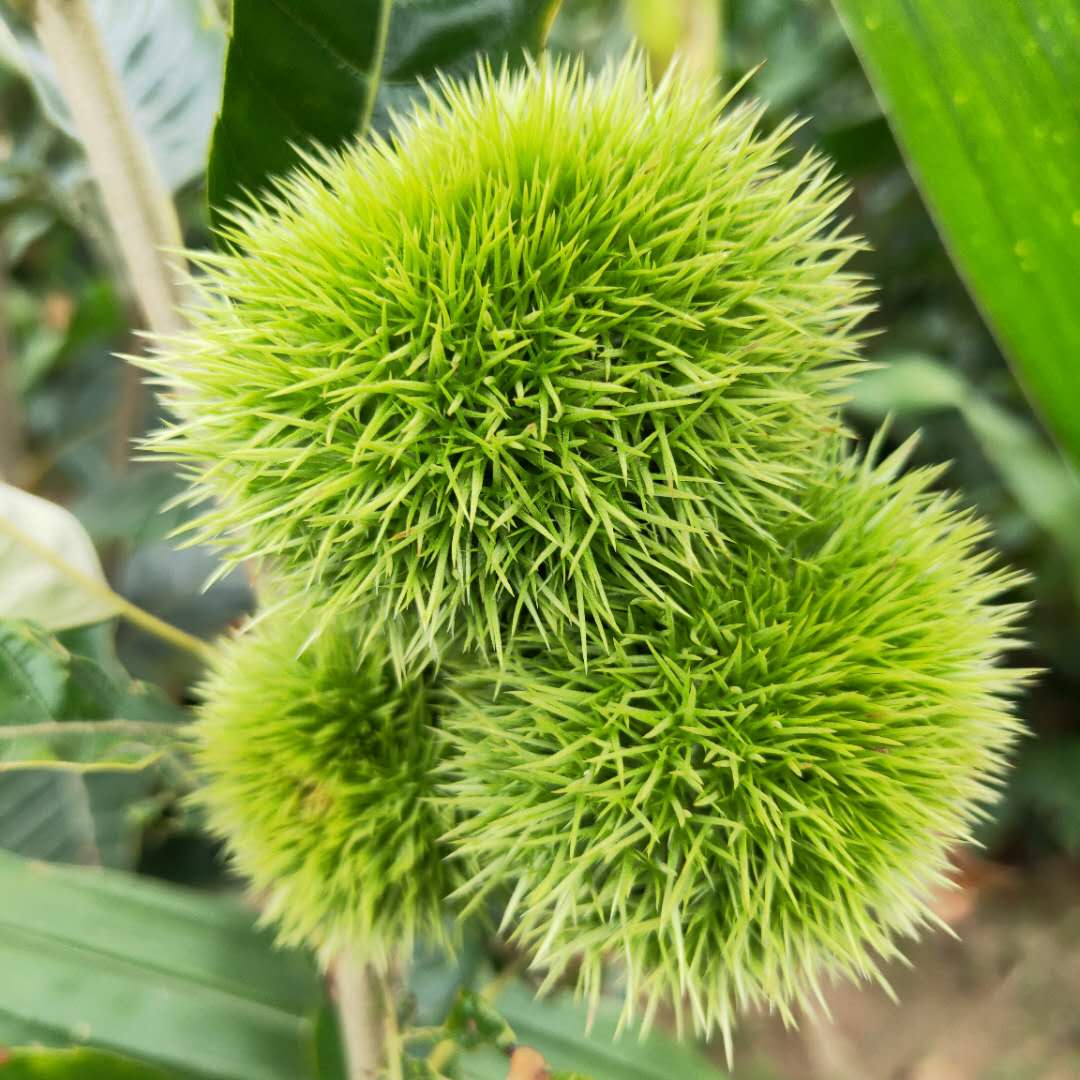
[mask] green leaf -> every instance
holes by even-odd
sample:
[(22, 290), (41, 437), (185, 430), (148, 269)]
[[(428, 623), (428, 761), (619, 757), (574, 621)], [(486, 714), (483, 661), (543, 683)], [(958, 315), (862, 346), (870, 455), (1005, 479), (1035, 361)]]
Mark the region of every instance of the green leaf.
[(1080, 321), (1077, 317), (1076, 251), (1080, 236), (1080, 114), (1075, 107), (1080, 94), (1080, 0), (1028, 0), (1024, 3), (973, 3), (969, 0), (834, 0), (957, 265), (1034, 400), (1073, 456), (1080, 461), (1080, 365)]
[(391, 111), (405, 111), (420, 91), (420, 80), (431, 82), (438, 73), (456, 77), (474, 70), (479, 55), (487, 55), (496, 66), (499, 62), (520, 63), (526, 53), (535, 54), (542, 49), (562, 0), (473, 0), (467, 3), (455, 3), (444, 0), (395, 0), (391, 17), (373, 123), (378, 130), (387, 130)]
[(316, 973), (301, 955), (274, 949), (268, 936), (254, 929), (251, 914), (227, 899), (204, 896), (119, 873), (40, 864), (0, 852), (0, 1021), (0, 1043), (15, 1044), (33, 1041), (55, 1046), (83, 1043), (193, 1076), (229, 1080), (305, 1080), (314, 1076), (314, 1013), (322, 997)]
[(146, 767), (174, 751), (185, 715), (151, 687), (131, 680), (112, 652), (109, 627), (85, 628), (55, 637), (30, 624), (0, 621), (0, 847), (38, 858), (128, 867), (138, 855), (138, 807), (161, 783), (156, 771)]
[(1054, 540), (1069, 560), (1078, 598), (1080, 589), (1080, 479), (1067, 462), (1041, 438), (1032, 425), (1002, 409), (954, 371), (929, 358), (917, 355), (894, 357), (875, 370), (863, 374), (855, 383), (852, 410), (878, 418), (893, 413), (902, 415), (955, 407), (963, 416), (987, 458), (1018, 505)]
[(1026, 744), (1016, 763), (1003, 803), (996, 815), (995, 835), (999, 836), (1008, 829), (1022, 828), (1025, 842), (1029, 844), (1036, 842), (1040, 831), (1032, 828), (1030, 818), (1034, 817), (1049, 834), (1056, 846), (1073, 856), (1080, 854), (1080, 785), (1076, 782), (1080, 773), (1080, 738), (1052, 736), (1033, 740)]
[(7, 1054), (0, 1048), (0, 1079), (5, 1080), (168, 1080), (168, 1075), (155, 1068), (111, 1054), (88, 1050), (52, 1050), (37, 1048), (17, 1048)]
[(30, 619), (49, 629), (56, 630), (100, 621), (115, 615), (118, 610), (116, 599), (107, 583), (93, 544), (78, 521), (65, 509), (5, 483), (0, 483), (0, 619)]
[(365, 126), (373, 106), (391, 3), (387, 0), (234, 0), (221, 110), (214, 128), (207, 174), (208, 196), (212, 213), (262, 190), (268, 179), (286, 172), (298, 162), (300, 151), (314, 143), (333, 148), (351, 138)]
[(446, 1034), (466, 1050), (483, 1045), (493, 1045), (503, 1049), (515, 1041), (515, 1034), (502, 1014), (479, 994), (471, 990), (461, 989), (452, 1004), (445, 1022)]
[(234, 0), (232, 33), (226, 63), (222, 107), (213, 135), (208, 171), (208, 193), (212, 217), (220, 223), (220, 212), (234, 201), (262, 191), (270, 178), (284, 174), (299, 162), (301, 150), (314, 144), (335, 149), (362, 132), (373, 117), (376, 128), (386, 130), (392, 110), (404, 110), (418, 91), (420, 79), (433, 80), (439, 71), (453, 76), (472, 69), (479, 54), (514, 61), (541, 48), (560, 0), (471, 0), (466, 4), (435, 0), (297, 0)]
[[(91, 5), (107, 52), (117, 72), (135, 124), (145, 140), (167, 185), (174, 191), (201, 174), (215, 110), (219, 104), (224, 36), (221, 26), (207, 16), (207, 7), (196, 0), (92, 0)], [(0, 57), (28, 77), (47, 117), (70, 137), (79, 142), (51, 62), (30, 36), (0, 25)]]
[[(587, 1017), (585, 1008), (564, 996), (534, 999), (531, 990), (520, 981), (510, 984), (496, 1000), (497, 1008), (511, 1026), (519, 1043), (540, 1051), (553, 1070), (587, 1075), (594, 1080), (671, 1080), (674, 1076), (703, 1080), (728, 1075), (708, 1061), (692, 1044), (682, 1043), (654, 1028), (644, 1039), (631, 1031), (616, 1039), (618, 1009), (603, 1001), (586, 1035)], [(506, 1080), (507, 1057), (487, 1047), (461, 1056), (462, 1074), (470, 1080)]]
[(30, 623), (0, 622), (0, 774), (16, 768), (56, 767), (75, 771), (140, 769), (176, 746), (186, 713), (174, 707), (153, 688), (130, 680), (118, 664), (104, 666), (96, 659), (71, 653), (56, 639)]
[(146, 772), (117, 774), (94, 773), (83, 775), (53, 771), (29, 770), (0, 775), (0, 848), (25, 856), (59, 862), (132, 868), (138, 858), (141, 829), (132, 812), (151, 794), (154, 779)]
[(937, 360), (919, 355), (900, 354), (881, 358), (876, 367), (861, 373), (854, 383), (851, 407), (855, 412), (880, 419), (889, 414), (903, 415), (946, 408), (961, 408), (977, 394), (961, 375)]
[(0, 773), (29, 769), (54, 769), (77, 772), (141, 770), (154, 763), (176, 745), (176, 732), (167, 725), (157, 722), (116, 720), (48, 722), (4, 725), (0, 730)]

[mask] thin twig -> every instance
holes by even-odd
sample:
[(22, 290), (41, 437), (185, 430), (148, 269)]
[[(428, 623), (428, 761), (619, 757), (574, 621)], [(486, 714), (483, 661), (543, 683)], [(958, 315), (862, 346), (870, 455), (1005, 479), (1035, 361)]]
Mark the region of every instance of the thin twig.
[(163, 620), (115, 593), (111, 593), (120, 615), (147, 632), (164, 640), (196, 656), (206, 662), (215, 652), (210, 644)]

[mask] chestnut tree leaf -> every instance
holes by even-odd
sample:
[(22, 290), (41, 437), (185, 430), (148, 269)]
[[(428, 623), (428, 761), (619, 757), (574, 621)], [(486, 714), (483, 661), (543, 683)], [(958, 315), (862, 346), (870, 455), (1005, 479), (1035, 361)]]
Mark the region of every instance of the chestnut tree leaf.
[(0, 618), (30, 620), (52, 631), (103, 621), (120, 611), (117, 599), (106, 581), (98, 556), (90, 539), (77, 519), (64, 508), (8, 484), (0, 483)]
[(973, 3), (969, 0), (834, 0), (955, 263), (1036, 406), (1074, 459), (1080, 461), (1080, 382), (1076, 252), (1080, 236), (1080, 63), (1080, 0), (1026, 0), (1022, 3)]
[(30, 623), (0, 620), (0, 848), (51, 861), (132, 867), (138, 857), (145, 815), (139, 811), (166, 783), (183, 789), (189, 782), (178, 749), (187, 713), (167, 700), (157, 688), (131, 679), (115, 655), (108, 623), (52, 635)]
[(434, 81), (438, 73), (453, 75), (471, 69), (479, 55), (514, 62), (541, 48), (560, 0), (234, 0), (221, 110), (213, 133), (207, 177), (211, 219), (220, 225), (223, 210), (265, 190), (268, 181), (289, 171), (313, 145), (333, 149), (360, 135), (374, 118), (377, 129), (386, 130), (392, 110), (405, 110), (423, 80)]
[[(274, 948), (271, 934), (255, 929), (256, 914), (227, 897), (205, 895), (115, 871), (43, 864), (0, 852), (0, 1047), (34, 1043), (55, 1048), (87, 1043), (87, 1049), (106, 1049), (166, 1070), (169, 1076), (210, 1080), (315, 1080), (314, 1013), (325, 998), (313, 964), (298, 952)], [(96, 1074), (79, 1072), (80, 1080)]]

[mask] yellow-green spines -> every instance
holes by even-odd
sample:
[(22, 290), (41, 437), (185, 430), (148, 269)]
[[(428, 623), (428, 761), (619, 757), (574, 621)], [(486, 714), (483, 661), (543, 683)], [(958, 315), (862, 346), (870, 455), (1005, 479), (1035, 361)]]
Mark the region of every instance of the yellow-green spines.
[(198, 794), (212, 831), (224, 839), (233, 863), (261, 895), (266, 918), (277, 925), (282, 940), (330, 951), (346, 946), (376, 962), (408, 948), (416, 937), (444, 940), (445, 897), (462, 882), (465, 864), (448, 861), (440, 838), (454, 820), (432, 802), (443, 743), (434, 736), (430, 678), (422, 674), (399, 686), (385, 655), (374, 646), (362, 658), (357, 651), (358, 628), (352, 623), (330, 627), (300, 652), (318, 619), (300, 600), (221, 647), (206, 684), (194, 732), (204, 785)]
[(334, 949), (347, 942), (376, 958), (443, 931), (444, 903), (503, 898), (512, 937), (555, 977), (574, 969), (586, 993), (598, 993), (608, 959), (623, 965), (627, 1006), (685, 1005), (697, 1029), (727, 1028), (740, 1005), (766, 1002), (788, 1015), (832, 972), (867, 976), (928, 918), (927, 894), (994, 789), (1016, 730), (1007, 702), (1026, 675), (997, 667), (1018, 612), (993, 600), (1016, 582), (979, 549), (982, 527), (894, 457), (879, 467), (847, 456), (836, 412), (858, 349), (866, 289), (844, 266), (855, 247), (831, 221), (843, 193), (816, 158), (781, 164), (787, 131), (756, 134), (756, 110), (718, 105), (713, 88), (678, 74), (653, 87), (634, 58), (592, 80), (577, 66), (543, 60), (528, 71), (445, 85), (386, 141), (313, 158), (260, 204), (232, 215), (230, 254), (202, 256), (202, 297), (185, 332), (145, 362), (167, 387), (176, 422), (151, 443), (189, 471), (192, 501), (212, 500), (195, 533), (229, 548), (232, 560), (257, 556), (298, 600), (226, 647), (208, 684), (197, 730), (209, 818), (289, 939)]
[(776, 516), (788, 510), (825, 433), (836, 429), (835, 407), (858, 344), (865, 289), (844, 267), (855, 246), (832, 221), (844, 193), (815, 156), (780, 164), (789, 127), (758, 135), (756, 108), (722, 108), (712, 87), (678, 74), (653, 88), (637, 59), (593, 79), (574, 65), (545, 60), (519, 75), (480, 73), (465, 85), (446, 85), (398, 128), (393, 145), (376, 140), (312, 160), (256, 208), (234, 216), (233, 254), (201, 256), (203, 304), (190, 313), (193, 328), (145, 363), (161, 376), (178, 421), (152, 445), (187, 465), (193, 501), (217, 500), (197, 526), (198, 535), (228, 545), (236, 558), (271, 557), (299, 588), (317, 580), (336, 610), (375, 604), (382, 625), (401, 633), (392, 616), (411, 611), (410, 652), (463, 633), (463, 642), (500, 653), (516, 627), (537, 627), (551, 639), (610, 639), (619, 621), (610, 594), (625, 587), (662, 601), (673, 581), (693, 574), (706, 550), (770, 541)]
[(462, 894), (478, 897), (497, 887), (509, 895), (505, 927), (555, 977), (574, 969), (585, 992), (597, 993), (608, 960), (624, 967), (627, 1010), (673, 1003), (701, 1030), (727, 1029), (739, 1007), (763, 1003), (784, 1012), (813, 999), (824, 975), (873, 976), (878, 958), (896, 955), (893, 936), (910, 934), (931, 917), (927, 893), (993, 793), (1018, 727), (1008, 701), (1027, 676), (994, 663), (1010, 645), (1018, 607), (992, 602), (1017, 579), (995, 569), (977, 546), (984, 529), (949, 498), (927, 492), (927, 473), (895, 477), (900, 458), (875, 468), (849, 459), (834, 462), (805, 498), (811, 521), (791, 520), (781, 548), (760, 547), (725, 562), (723, 579), (706, 568), (679, 597), (685, 616), (638, 599), (625, 603), (625, 634), (613, 649), (582, 658), (523, 644), (502, 671), (461, 673), (446, 725), (456, 753), (448, 767), (449, 801), (464, 818), (452, 834), (457, 849), (479, 868)]

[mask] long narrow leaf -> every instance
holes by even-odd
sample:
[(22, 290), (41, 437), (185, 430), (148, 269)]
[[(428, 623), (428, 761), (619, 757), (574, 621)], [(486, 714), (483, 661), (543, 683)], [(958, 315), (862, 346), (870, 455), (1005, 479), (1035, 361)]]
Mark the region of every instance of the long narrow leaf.
[(960, 271), (1038, 408), (1076, 460), (1080, 460), (1080, 283), (1076, 253), (1080, 238), (1080, 92), (1080, 0), (834, 0)]
[(230, 1080), (304, 1080), (314, 1075), (314, 1013), (321, 996), (316, 975), (300, 956), (274, 950), (267, 936), (254, 930), (252, 916), (229, 900), (206, 897), (114, 872), (66, 868), (33, 862), (0, 851), (0, 1045), (37, 1041), (56, 1046), (87, 1044), (194, 1076)]

